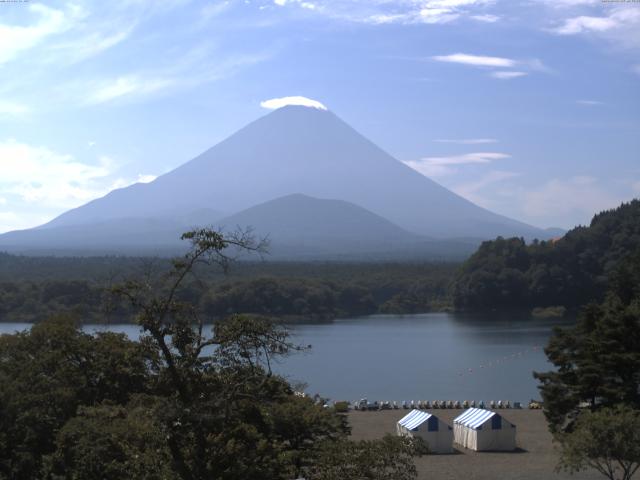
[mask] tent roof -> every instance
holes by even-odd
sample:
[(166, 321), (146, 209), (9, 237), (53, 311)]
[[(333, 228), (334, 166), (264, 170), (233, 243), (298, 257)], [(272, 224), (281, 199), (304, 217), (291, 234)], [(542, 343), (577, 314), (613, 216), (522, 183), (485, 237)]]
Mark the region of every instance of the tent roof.
[(428, 420), (433, 415), (429, 413), (415, 409), (398, 421), (398, 425), (399, 424), (409, 430), (415, 429)]
[(454, 424), (460, 424), (469, 428), (476, 429), (483, 424), (488, 420), (494, 416), (498, 413), (493, 411), (483, 409), (475, 408), (470, 408), (460, 415), (454, 419)]

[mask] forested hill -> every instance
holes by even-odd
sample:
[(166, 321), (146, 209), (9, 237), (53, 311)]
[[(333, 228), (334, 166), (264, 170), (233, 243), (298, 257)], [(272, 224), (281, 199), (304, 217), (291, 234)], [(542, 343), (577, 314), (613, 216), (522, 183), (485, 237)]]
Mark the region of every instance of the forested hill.
[(484, 242), (477, 251), (462, 265), (452, 285), (453, 302), (458, 309), (485, 309), (526, 307), (530, 308), (560, 305), (571, 308), (593, 301), (601, 301), (604, 295), (610, 274), (621, 262), (640, 249), (640, 200), (634, 200), (613, 210), (605, 211), (595, 215), (588, 227), (577, 227), (556, 241), (535, 241), (528, 245), (520, 238), (505, 239), (500, 237), (493, 241)]

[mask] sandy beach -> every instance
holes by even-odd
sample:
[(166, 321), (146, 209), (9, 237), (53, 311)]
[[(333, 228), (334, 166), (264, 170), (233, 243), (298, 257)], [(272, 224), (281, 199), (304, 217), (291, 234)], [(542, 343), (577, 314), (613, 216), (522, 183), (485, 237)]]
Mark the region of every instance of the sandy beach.
[[(594, 471), (586, 471), (572, 475), (554, 472), (559, 458), (541, 410), (521, 410), (498, 410), (505, 418), (517, 426), (517, 450), (513, 452), (472, 452), (454, 444), (455, 453), (447, 455), (428, 455), (416, 460), (419, 474), (418, 478), (422, 480), (452, 480), (456, 479), (473, 480), (514, 479), (520, 480), (601, 479), (601, 475)], [(387, 411), (369, 412), (353, 411), (349, 413), (349, 421), (352, 428), (352, 438), (356, 440), (363, 439), (376, 439), (387, 433), (395, 434), (395, 423), (406, 414), (408, 410), (389, 410)], [(439, 409), (431, 411), (442, 420), (451, 425), (454, 418), (460, 414), (462, 410)]]

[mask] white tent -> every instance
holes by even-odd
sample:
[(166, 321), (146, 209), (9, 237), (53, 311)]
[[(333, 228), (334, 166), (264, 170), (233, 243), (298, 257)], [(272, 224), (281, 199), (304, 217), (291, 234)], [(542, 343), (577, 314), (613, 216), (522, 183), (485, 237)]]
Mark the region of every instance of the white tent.
[(470, 408), (454, 419), (454, 442), (467, 448), (478, 451), (486, 450), (501, 451), (513, 451), (516, 447), (516, 427), (501, 416), (498, 412), (482, 409), (474, 408)]
[(434, 415), (427, 412), (414, 409), (397, 422), (397, 435), (421, 437), (427, 443), (430, 452), (437, 453), (453, 453), (453, 448), (452, 444), (453, 438), (452, 428)]

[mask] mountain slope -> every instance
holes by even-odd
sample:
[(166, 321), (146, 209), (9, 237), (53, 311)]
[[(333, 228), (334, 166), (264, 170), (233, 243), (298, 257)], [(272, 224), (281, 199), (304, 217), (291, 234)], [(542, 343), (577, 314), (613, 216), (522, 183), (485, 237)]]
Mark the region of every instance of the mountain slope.
[(251, 226), (256, 236), (269, 238), (272, 254), (281, 255), (292, 251), (298, 254), (307, 254), (388, 251), (418, 242), (422, 238), (404, 230), (385, 219), (369, 211), (354, 204), (340, 200), (319, 199), (300, 194), (293, 194), (269, 201), (239, 212), (218, 222), (224, 229)]
[(183, 215), (156, 217), (133, 217), (98, 219), (90, 223), (55, 226), (44, 226), (33, 229), (9, 232), (0, 236), (0, 250), (35, 255), (62, 255), (145, 254), (173, 254), (184, 245), (179, 239), (182, 233), (198, 225), (213, 225), (222, 215), (218, 212), (207, 209), (201, 209)]
[(206, 207), (229, 213), (233, 213), (278, 197), (298, 192), (315, 197), (340, 199), (354, 203), (373, 212), (414, 233), (440, 237), (476, 237), (489, 238), (499, 235), (547, 236), (543, 231), (482, 209), (416, 172), (392, 157), (355, 131), (331, 112), (311, 108), (288, 106), (275, 111), (255, 121), (193, 160), (147, 184), (139, 184), (112, 192), (106, 196), (63, 214), (46, 226), (76, 225), (125, 216), (158, 216), (158, 212), (172, 213), (177, 211)]
[[(0, 248), (12, 251), (40, 251), (95, 248), (99, 251), (121, 251), (132, 245), (140, 252), (146, 245), (157, 249), (175, 245), (177, 233), (198, 224), (211, 224), (221, 218), (296, 192), (312, 197), (342, 200), (376, 215), (380, 228), (382, 219), (397, 228), (425, 237), (487, 239), (498, 235), (549, 238), (550, 233), (490, 212), (471, 203), (399, 162), (358, 133), (331, 112), (311, 108), (288, 106), (275, 111), (257, 120), (189, 162), (147, 184), (137, 184), (121, 189), (65, 213), (48, 223), (34, 229), (0, 235)], [(314, 231), (323, 245), (344, 243), (342, 251), (352, 251), (345, 243), (357, 244), (356, 237), (371, 237), (363, 223), (359, 232), (353, 224), (349, 240), (340, 230)], [(299, 214), (298, 224), (292, 223), (288, 235), (293, 238), (298, 230), (310, 240), (311, 225)], [(256, 215), (234, 220), (239, 224), (247, 220), (257, 220)], [(342, 209), (332, 209), (337, 221)]]

